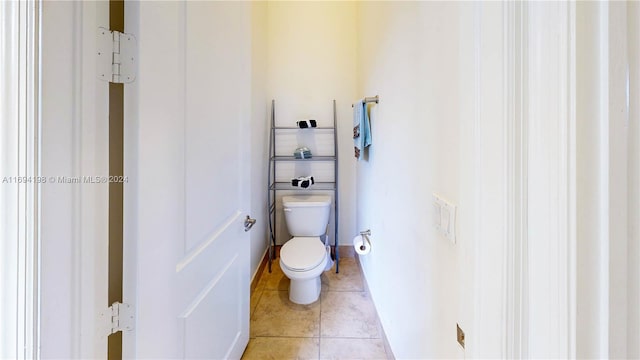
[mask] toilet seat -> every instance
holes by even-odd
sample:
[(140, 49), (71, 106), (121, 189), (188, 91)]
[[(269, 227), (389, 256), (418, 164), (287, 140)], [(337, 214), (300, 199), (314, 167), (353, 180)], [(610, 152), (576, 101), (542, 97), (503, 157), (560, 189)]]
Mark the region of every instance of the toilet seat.
[(319, 237), (294, 237), (283, 245), (280, 251), (280, 259), (282, 264), (292, 271), (301, 272), (313, 269), (324, 263), (327, 255), (325, 246), (322, 242)]

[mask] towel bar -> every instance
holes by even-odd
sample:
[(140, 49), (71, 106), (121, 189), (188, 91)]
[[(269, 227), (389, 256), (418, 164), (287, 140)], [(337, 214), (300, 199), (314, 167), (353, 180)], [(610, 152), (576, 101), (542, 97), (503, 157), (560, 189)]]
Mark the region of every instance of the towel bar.
[[(363, 99), (363, 103), (368, 103), (375, 102), (376, 104), (379, 103), (379, 96), (377, 95), (373, 97), (366, 97)], [(353, 108), (353, 103), (352, 106)]]

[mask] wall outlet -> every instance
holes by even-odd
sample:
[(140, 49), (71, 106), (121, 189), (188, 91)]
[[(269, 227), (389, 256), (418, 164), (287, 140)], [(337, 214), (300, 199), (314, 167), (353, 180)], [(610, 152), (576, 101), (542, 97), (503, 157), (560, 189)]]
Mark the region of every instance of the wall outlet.
[(457, 342), (463, 347), (461, 348), (465, 348), (465, 336), (464, 331), (460, 328), (458, 324), (456, 324), (457, 332)]

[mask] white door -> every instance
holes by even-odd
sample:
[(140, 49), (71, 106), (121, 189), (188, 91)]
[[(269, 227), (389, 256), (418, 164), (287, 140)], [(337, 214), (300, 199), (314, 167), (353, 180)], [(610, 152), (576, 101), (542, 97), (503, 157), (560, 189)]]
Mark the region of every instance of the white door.
[(125, 189), (125, 266), (124, 302), (136, 304), (135, 330), (124, 333), (123, 353), (126, 358), (239, 358), (248, 342), (249, 310), (249, 238), (243, 227), (248, 207), (248, 146), (246, 136), (250, 113), (250, 4), (231, 2), (130, 2), (125, 9), (125, 31), (136, 35), (139, 48), (137, 78), (134, 84), (125, 86), (125, 173), (130, 177)]

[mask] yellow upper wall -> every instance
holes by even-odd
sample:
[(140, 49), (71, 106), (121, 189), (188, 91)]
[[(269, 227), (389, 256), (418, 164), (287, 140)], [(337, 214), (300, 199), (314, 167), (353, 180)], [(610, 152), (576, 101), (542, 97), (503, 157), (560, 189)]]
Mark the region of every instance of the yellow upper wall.
[[(321, 1), (299, 2), (268, 1), (267, 9), (267, 98), (276, 100), (277, 124), (293, 126), (296, 120), (307, 118), (317, 119), (322, 126), (331, 126), (333, 121), (332, 100), (336, 99), (337, 107), (339, 143), (339, 164), (340, 220), (339, 236), (342, 244), (347, 245), (355, 232), (355, 195), (354, 188), (355, 174), (352, 139), (352, 120), (351, 105), (356, 98), (363, 96), (357, 92), (357, 2), (325, 2)], [(319, 149), (329, 144), (317, 143)], [(317, 138), (319, 142), (326, 141), (327, 137)], [(307, 145), (302, 138), (300, 145)]]
[(355, 95), (356, 81), (356, 2), (316, 2), (267, 2), (268, 32), (267, 38), (268, 48), (268, 90), (275, 98), (298, 103), (301, 107), (312, 108), (317, 107), (318, 102), (345, 97), (350, 102)]

